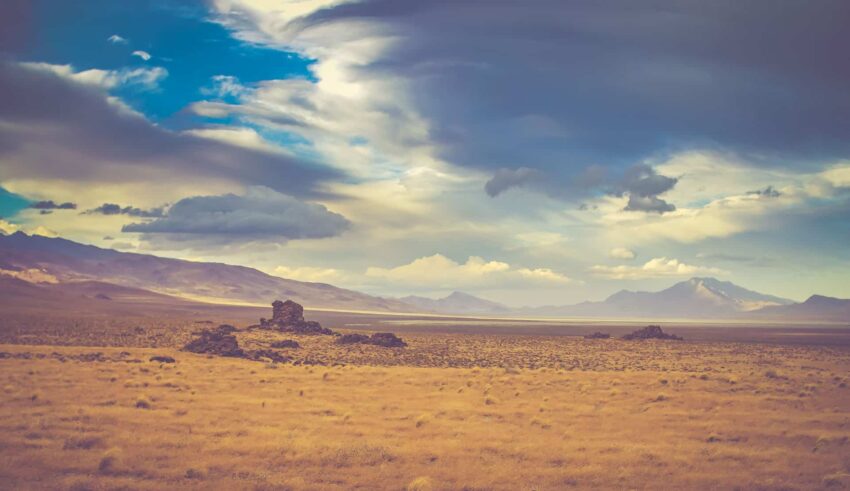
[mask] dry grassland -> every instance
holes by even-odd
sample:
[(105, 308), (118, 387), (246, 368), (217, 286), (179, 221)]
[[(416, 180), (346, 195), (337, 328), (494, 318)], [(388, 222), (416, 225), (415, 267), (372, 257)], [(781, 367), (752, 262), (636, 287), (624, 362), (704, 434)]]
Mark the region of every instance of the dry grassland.
[[(567, 337), (428, 335), (404, 335), (410, 347), (398, 350), (369, 346), (335, 346), (327, 337), (297, 337), (301, 350), (280, 350), (300, 364), (274, 364), (185, 353), (171, 348), (102, 348), (0, 345), (0, 487), (7, 489), (476, 489), (840, 489), (850, 484), (850, 350), (838, 348), (711, 343), (592, 341)], [(266, 333), (240, 334), (240, 345), (260, 347), (285, 336)], [(153, 355), (173, 356), (176, 364), (149, 362)]]

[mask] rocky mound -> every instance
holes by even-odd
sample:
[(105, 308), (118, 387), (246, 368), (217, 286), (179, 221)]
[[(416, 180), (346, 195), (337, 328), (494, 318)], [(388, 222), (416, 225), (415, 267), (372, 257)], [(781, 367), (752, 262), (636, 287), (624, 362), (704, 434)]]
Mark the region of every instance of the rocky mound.
[(323, 328), (318, 322), (305, 320), (303, 314), (303, 307), (299, 304), (290, 300), (284, 301), (277, 300), (272, 303), (273, 311), (273, 318), (268, 320), (261, 317), (259, 327), (263, 329), (272, 329), (284, 332), (289, 332), (297, 334), (318, 335), (333, 335), (335, 334), (331, 329)]
[[(205, 329), (195, 333), (199, 336), (184, 346), (183, 350), (194, 353), (243, 358), (256, 361), (289, 362), (290, 358), (270, 349), (253, 350), (247, 352), (240, 348), (236, 337), (233, 333), (239, 330), (232, 325), (221, 325), (215, 329)], [(163, 357), (153, 357), (152, 361), (157, 358)]]
[(670, 334), (664, 333), (659, 325), (650, 325), (646, 327), (635, 331), (622, 337), (622, 339), (627, 340), (661, 339), (662, 340), (683, 340), (682, 337)]
[(591, 334), (588, 334), (583, 337), (586, 339), (608, 339), (611, 337), (610, 334), (597, 331)]
[(244, 357), (245, 353), (238, 345), (236, 337), (232, 334), (237, 328), (229, 325), (222, 325), (215, 329), (204, 329), (197, 333), (200, 336), (191, 341), (183, 347), (183, 350), (195, 353), (234, 357)]
[(406, 347), (407, 345), (403, 340), (392, 333), (376, 333), (371, 336), (367, 336), (363, 334), (352, 333), (343, 335), (337, 340), (337, 343), (342, 344), (367, 344), (391, 348), (402, 347)]
[(296, 349), (300, 348), (300, 344), (296, 341), (287, 339), (287, 340), (276, 341), (271, 343), (270, 347), (280, 349)]

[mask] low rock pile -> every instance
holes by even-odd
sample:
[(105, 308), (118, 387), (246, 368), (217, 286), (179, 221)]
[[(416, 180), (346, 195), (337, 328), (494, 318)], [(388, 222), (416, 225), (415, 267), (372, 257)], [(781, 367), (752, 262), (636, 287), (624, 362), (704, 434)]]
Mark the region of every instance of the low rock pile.
[(296, 349), (300, 348), (300, 344), (294, 340), (285, 339), (287, 340), (276, 341), (271, 343), (270, 347), (280, 349)]
[(228, 325), (222, 325), (214, 329), (204, 329), (197, 333), (199, 337), (191, 341), (184, 346), (183, 350), (195, 353), (234, 357), (244, 357), (245, 353), (238, 345), (236, 337), (231, 333), (237, 330), (235, 327)]
[(391, 348), (400, 347), (406, 347), (407, 345), (404, 341), (392, 333), (376, 333), (369, 336), (362, 334), (353, 333), (343, 335), (337, 339), (337, 343), (342, 344), (367, 344)]
[(336, 334), (330, 329), (324, 328), (316, 321), (305, 321), (303, 314), (303, 307), (299, 304), (290, 300), (284, 302), (277, 300), (272, 303), (273, 311), (273, 317), (269, 320), (262, 318), (260, 321), (259, 327), (263, 329), (271, 329), (283, 332), (289, 332), (298, 334), (317, 335), (332, 335)]
[(683, 338), (676, 335), (664, 333), (659, 325), (650, 325), (646, 327), (635, 331), (622, 337), (622, 339), (627, 340), (661, 339), (662, 340), (683, 340)]
[(198, 337), (184, 346), (183, 350), (189, 352), (229, 357), (235, 357), (258, 361), (287, 362), (291, 360), (290, 358), (270, 349), (265, 349), (246, 351), (240, 348), (236, 337), (233, 333), (239, 330), (232, 325), (221, 325), (215, 329), (205, 329), (196, 333)]
[(611, 337), (610, 334), (597, 331), (591, 334), (588, 334), (583, 337), (586, 339), (608, 339)]

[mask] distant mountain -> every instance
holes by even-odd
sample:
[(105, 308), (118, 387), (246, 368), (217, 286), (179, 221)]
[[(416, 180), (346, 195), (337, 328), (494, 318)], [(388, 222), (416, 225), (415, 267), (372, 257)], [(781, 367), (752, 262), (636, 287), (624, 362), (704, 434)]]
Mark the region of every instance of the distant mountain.
[(434, 299), (418, 296), (409, 296), (399, 299), (405, 303), (414, 306), (418, 310), (429, 312), (451, 314), (493, 314), (506, 313), (511, 312), (509, 308), (501, 304), (476, 297), (472, 295), (456, 291), (445, 297), (438, 299)]
[(753, 316), (774, 318), (782, 318), (790, 320), (808, 320), (835, 321), (842, 321), (850, 323), (850, 299), (842, 299), (817, 295), (813, 295), (802, 303), (778, 306), (771, 306), (763, 308), (752, 313)]
[(266, 305), (276, 299), (291, 299), (308, 307), (353, 310), (410, 312), (410, 306), (397, 300), (380, 298), (326, 284), (303, 282), (272, 276), (252, 268), (217, 263), (188, 261), (134, 253), (121, 252), (78, 243), (63, 238), (51, 238), (18, 232), (10, 235), (0, 235), (0, 273), (20, 279), (42, 278), (44, 282), (59, 282), (98, 281), (126, 287), (138, 288), (169, 295), (212, 302)]
[(770, 306), (791, 305), (793, 301), (775, 296), (763, 294), (743, 288), (732, 283), (711, 278), (695, 278), (676, 284), (662, 291), (650, 292), (621, 290), (600, 302), (586, 302), (575, 305), (529, 309), (526, 313), (542, 316), (629, 317), (672, 318), (720, 318), (733, 316)]

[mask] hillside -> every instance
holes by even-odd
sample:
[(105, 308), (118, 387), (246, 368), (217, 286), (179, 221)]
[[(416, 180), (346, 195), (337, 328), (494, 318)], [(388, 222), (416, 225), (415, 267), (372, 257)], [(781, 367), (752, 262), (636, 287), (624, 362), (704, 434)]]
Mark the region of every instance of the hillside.
[(233, 303), (238, 302), (265, 306), (277, 298), (288, 298), (309, 307), (318, 308), (403, 312), (412, 308), (401, 301), (376, 297), (326, 284), (296, 281), (272, 276), (252, 268), (218, 263), (198, 262), (116, 251), (78, 243), (65, 239), (18, 233), (0, 236), (0, 269), (14, 274), (29, 271), (35, 271), (47, 276), (48, 280), (63, 283), (73, 281), (99, 281), (121, 286), (143, 289), (174, 296), (180, 296), (212, 302)]

